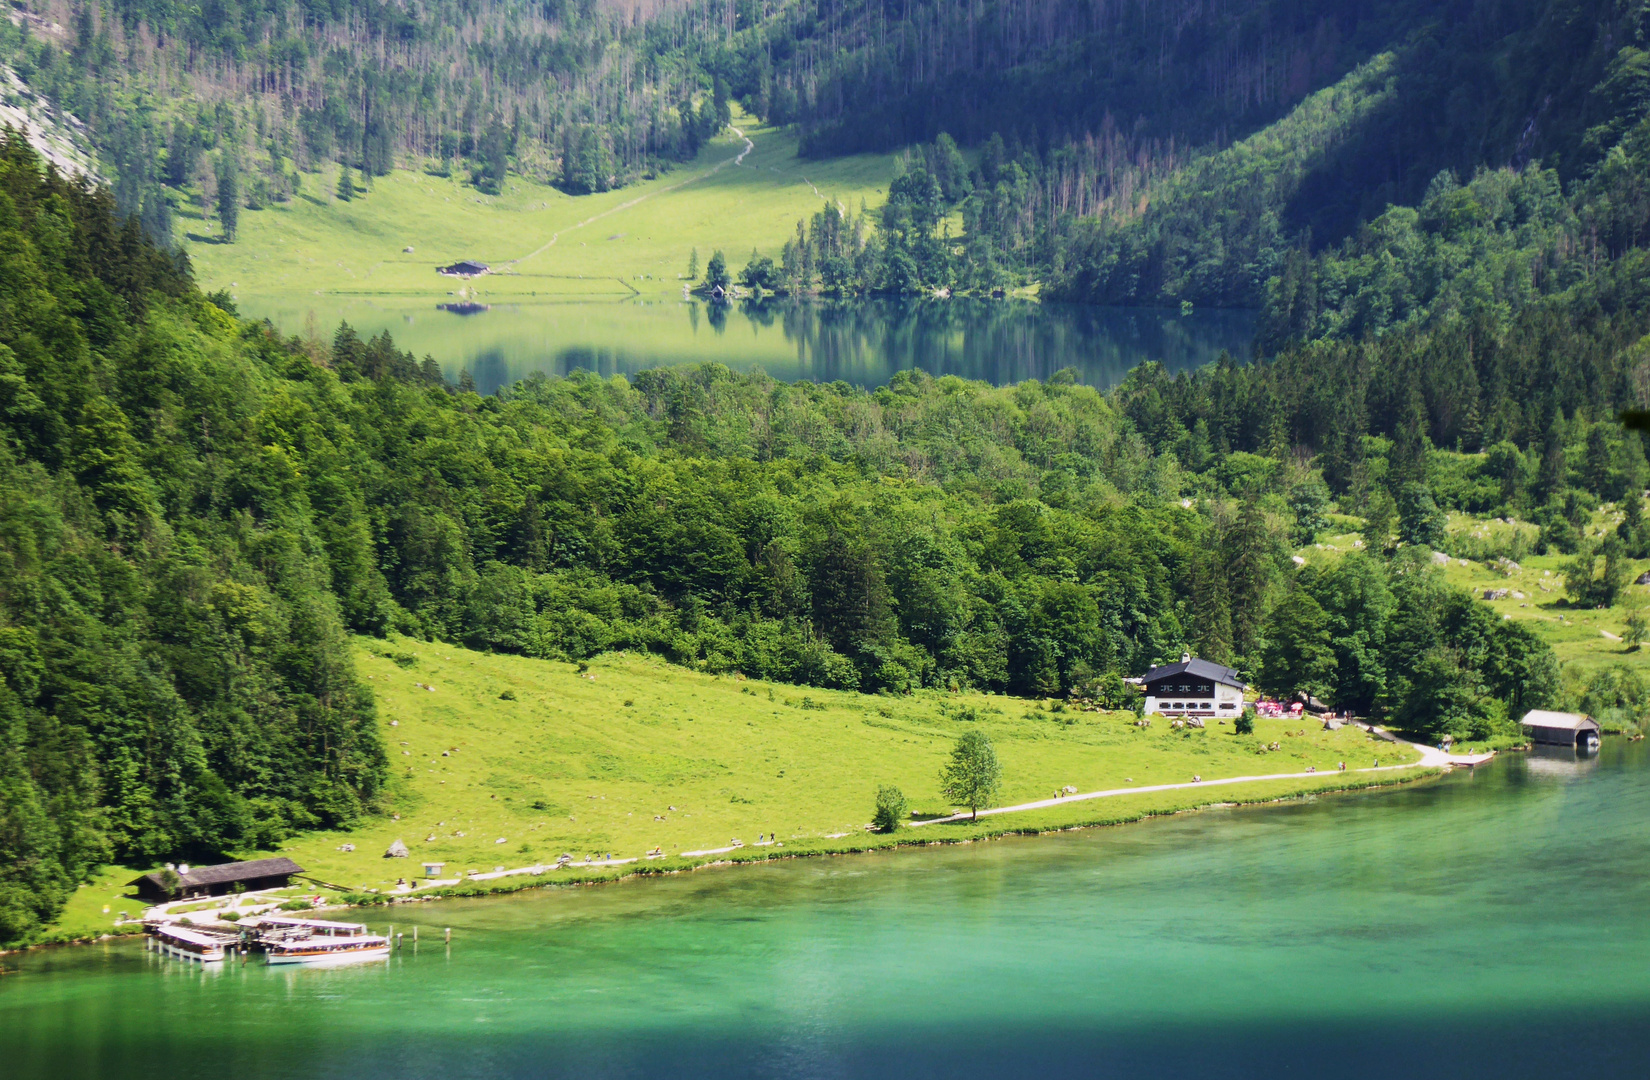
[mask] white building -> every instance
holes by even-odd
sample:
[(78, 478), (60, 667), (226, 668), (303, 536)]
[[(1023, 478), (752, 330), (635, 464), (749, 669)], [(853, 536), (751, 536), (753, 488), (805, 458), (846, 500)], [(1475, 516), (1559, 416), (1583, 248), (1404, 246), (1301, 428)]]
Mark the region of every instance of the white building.
[(1180, 662), (1151, 669), (1140, 679), (1146, 695), (1144, 711), (1146, 715), (1159, 714), (1168, 716), (1235, 717), (1242, 712), (1245, 684), (1238, 680), (1236, 670), (1183, 654)]

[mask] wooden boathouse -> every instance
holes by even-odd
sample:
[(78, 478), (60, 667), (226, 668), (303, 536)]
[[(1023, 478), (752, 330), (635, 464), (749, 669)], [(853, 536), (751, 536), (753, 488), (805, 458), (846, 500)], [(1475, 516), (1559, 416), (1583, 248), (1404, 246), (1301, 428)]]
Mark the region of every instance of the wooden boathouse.
[(1540, 744), (1565, 746), (1583, 749), (1592, 749), (1597, 747), (1600, 737), (1600, 725), (1588, 715), (1544, 710), (1531, 710), (1521, 720), (1522, 726), (1529, 731), (1534, 742)]
[(302, 873), (304, 869), (289, 858), (281, 857), (196, 867), (185, 865), (150, 872), (129, 883), (137, 888), (140, 898), (156, 902), (204, 896), (216, 896), (234, 892), (237, 885), (248, 891), (287, 887), (292, 875)]

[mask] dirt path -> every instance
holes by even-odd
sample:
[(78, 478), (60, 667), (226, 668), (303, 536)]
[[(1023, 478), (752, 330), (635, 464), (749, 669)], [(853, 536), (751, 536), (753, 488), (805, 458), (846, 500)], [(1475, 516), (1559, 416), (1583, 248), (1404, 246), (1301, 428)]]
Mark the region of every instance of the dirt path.
[[(829, 201), (812, 182), (808, 180), (805, 176), (801, 176), (802, 181), (807, 184), (817, 197), (824, 201)], [(839, 199), (836, 204), (841, 214), (846, 217), (848, 212), (845, 204)]]
[[(1069, 795), (1010, 806), (979, 810), (978, 815), (983, 816), (1046, 808), (1075, 802), (1140, 793), (1202, 788), (1242, 783), (1284, 779), (1320, 778), (1327, 775), (1341, 775), (1315, 771), (1303, 771), (1291, 773), (1243, 776), (1169, 784), (1140, 786)], [(1377, 766), (1347, 770), (1347, 774), (1396, 771), (1418, 768), (1445, 768), (1457, 766), (1475, 766), (1493, 759), (1493, 752), (1477, 755), (1453, 755), (1438, 748), (1400, 740), (1382, 731), (1375, 731), (1377, 735), (1399, 746), (1409, 747), (1421, 755), (1421, 761), (1397, 765)], [(944, 817), (910, 822), (912, 827), (970, 819), (969, 811)]]
[(730, 126), (730, 130), (745, 143), (744, 149), (733, 157), (723, 160), (704, 172), (687, 178), (674, 184), (650, 191), (556, 232), (540, 247), (525, 255), (502, 264), (500, 268), (515, 266), (537, 256), (556, 244), (560, 235), (582, 228), (602, 219), (633, 207), (657, 195), (671, 192), (714, 175), (730, 166), (738, 166), (754, 148), (754, 143), (739, 129)]
[[(1284, 779), (1319, 778), (1329, 775), (1344, 775), (1340, 773), (1303, 771), (1294, 773), (1253, 775), (1168, 784), (1136, 786), (1063, 796), (1010, 806), (978, 810), (978, 817), (1046, 808), (1075, 802), (1134, 794), (1220, 786), (1234, 784)], [(1365, 773), (1404, 770), (1426, 766), (1430, 763), (1425, 760), (1399, 765), (1372, 767), (1346, 771), (1350, 773)], [(966, 811), (945, 817), (910, 822), (912, 827), (970, 819), (971, 813)]]

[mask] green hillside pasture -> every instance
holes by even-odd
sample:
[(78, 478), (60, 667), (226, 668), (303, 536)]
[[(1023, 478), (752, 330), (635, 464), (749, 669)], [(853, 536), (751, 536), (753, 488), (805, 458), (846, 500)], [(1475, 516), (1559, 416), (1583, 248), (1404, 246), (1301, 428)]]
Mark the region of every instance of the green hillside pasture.
[[(297, 836), (280, 849), (319, 878), (349, 888), (390, 888), (398, 878), (418, 878), (425, 859), (445, 862), (448, 874), (551, 862), (560, 854), (636, 857), (659, 845), (671, 858), (644, 867), (666, 870), (727, 857), (680, 858), (680, 853), (746, 842), (738, 858), (851, 850), (900, 840), (953, 841), (998, 833), (1119, 822), (1214, 803), (1261, 801), (1367, 783), (1371, 775), (1338, 775), (1336, 765), (1398, 764), (1417, 757), (1351, 729), (1325, 733), (1314, 722), (1259, 720), (1253, 737), (1237, 737), (1225, 726), (1180, 733), (1160, 719), (1143, 732), (1132, 713), (1053, 712), (1054, 703), (995, 696), (926, 692), (907, 697), (871, 696), (701, 674), (637, 654), (601, 656), (582, 675), (573, 665), (475, 652), (444, 644), (359, 639), (359, 668), (374, 689), (395, 778), (382, 814), (349, 831)], [(957, 736), (976, 726), (991, 735), (1003, 765), (1002, 806), (1047, 798), (1069, 783), (1081, 792), (1243, 775), (1292, 773), (1316, 765), (1322, 780), (1294, 779), (1094, 800), (877, 837), (865, 833), (879, 784), (899, 785), (918, 812), (950, 812), (938, 789), (939, 770)], [(59, 932), (79, 936), (107, 930), (114, 912), (139, 909), (123, 887), (140, 869), (112, 867), (73, 899)], [(411, 859), (384, 859), (384, 850), (399, 837), (410, 847)], [(557, 871), (552, 878), (571, 879), (630, 871)], [(777, 833), (784, 848), (754, 848), (759, 834)]]
[[(179, 212), (199, 279), (205, 289), (229, 288), (238, 297), (327, 293), (413, 297), (460, 293), (486, 301), (538, 297), (621, 297), (679, 290), (692, 248), (699, 248), (701, 273), (713, 250), (723, 248), (734, 270), (743, 265), (753, 248), (776, 257), (800, 218), (815, 214), (829, 197), (858, 212), (861, 200), (878, 206), (895, 165), (890, 155), (864, 155), (821, 162), (798, 159), (795, 137), (741, 116), (734, 119), (754, 148), (735, 166), (745, 140), (727, 132), (708, 145), (693, 163), (620, 190), (574, 198), (551, 187), (512, 177), (501, 197), (486, 196), (461, 180), (402, 170), (374, 179), (371, 190), (348, 202), (336, 199), (337, 167), (304, 177), (304, 191), (291, 202), (241, 214), (237, 242), (223, 245), (194, 209)], [(499, 271), (467, 283), (437, 276), (435, 267), (462, 259), (480, 259)]]
[[(1504, 618), (1526, 622), (1553, 648), (1568, 679), (1583, 679), (1600, 667), (1626, 665), (1650, 680), (1650, 650), (1628, 650), (1620, 639), (1625, 631), (1626, 610), (1619, 605), (1608, 609), (1572, 608), (1564, 591), (1563, 572), (1573, 557), (1559, 554), (1524, 556), (1510, 574), (1491, 562), (1452, 558), (1439, 566), (1448, 582), (1469, 590)], [(1533, 525), (1512, 526), (1468, 515), (1451, 514), (1449, 531), (1489, 538), (1505, 537), (1517, 528), (1533, 534)], [(1355, 533), (1325, 537), (1320, 544), (1300, 549), (1297, 553), (1311, 562), (1325, 563), (1350, 552), (1361, 538)], [(1593, 537), (1618, 523), (1619, 514), (1599, 510), (1588, 530)], [(1650, 559), (1631, 563), (1633, 578), (1650, 568)], [(1508, 590), (1506, 598), (1494, 600), (1482, 599), (1487, 591)], [(1646, 586), (1628, 585), (1629, 592), (1645, 594)]]

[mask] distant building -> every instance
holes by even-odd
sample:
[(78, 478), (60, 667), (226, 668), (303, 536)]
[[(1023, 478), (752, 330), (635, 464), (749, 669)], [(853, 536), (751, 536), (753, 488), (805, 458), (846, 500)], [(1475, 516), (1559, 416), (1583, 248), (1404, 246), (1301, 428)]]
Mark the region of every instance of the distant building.
[(472, 277), (488, 273), (491, 268), (486, 264), (469, 260), (463, 260), (450, 265), (438, 268), (438, 273), (449, 276)]
[(1244, 686), (1233, 669), (1183, 654), (1180, 662), (1151, 669), (1140, 679), (1146, 695), (1145, 713), (1175, 716), (1236, 716), (1242, 711)]
[(1521, 725), (1530, 731), (1533, 741), (1537, 743), (1590, 749), (1596, 747), (1599, 741), (1600, 725), (1590, 717), (1580, 714), (1542, 710), (1531, 710), (1522, 718)]
[(215, 896), (231, 893), (238, 884), (248, 891), (287, 887), (292, 875), (304, 872), (303, 868), (290, 859), (282, 857), (191, 868), (187, 865), (147, 873), (129, 884), (137, 887), (140, 898), (158, 902), (202, 896)]

